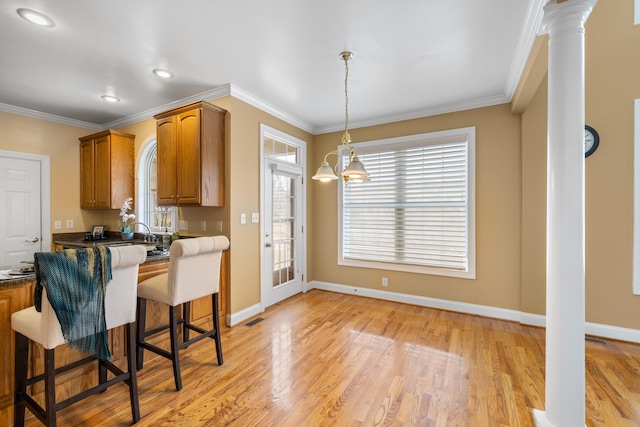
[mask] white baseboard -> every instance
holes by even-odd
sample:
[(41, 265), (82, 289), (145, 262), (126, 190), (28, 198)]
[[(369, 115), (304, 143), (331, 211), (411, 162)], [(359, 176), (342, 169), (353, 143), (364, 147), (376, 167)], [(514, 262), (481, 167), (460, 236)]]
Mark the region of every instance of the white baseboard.
[(586, 334), (606, 338), (636, 343), (640, 343), (640, 330), (624, 328), (601, 324), (598, 324), (587, 322), (585, 326)]
[[(542, 327), (546, 327), (546, 320), (545, 316), (513, 310), (475, 304), (440, 299), (366, 288), (349, 286), (326, 282), (312, 281), (308, 283), (308, 290), (313, 288), (341, 293), (356, 295), (415, 305), (489, 317), (518, 322), (527, 325)], [(640, 330), (639, 330), (585, 322), (585, 334), (606, 338), (636, 343), (640, 343)]]
[(234, 326), (254, 316), (259, 314), (264, 311), (259, 303), (254, 305), (235, 313), (231, 314), (227, 314), (226, 318), (226, 322), (227, 326)]
[(519, 311), (505, 309), (480, 305), (426, 297), (367, 288), (355, 287), (325, 282), (315, 281), (310, 282), (313, 288), (347, 294), (357, 295), (427, 307), (478, 315), (515, 321), (519, 321), (521, 315)]
[(521, 314), (519, 322), (523, 324), (540, 327), (545, 328), (546, 326), (546, 317), (542, 315), (535, 314), (523, 312)]

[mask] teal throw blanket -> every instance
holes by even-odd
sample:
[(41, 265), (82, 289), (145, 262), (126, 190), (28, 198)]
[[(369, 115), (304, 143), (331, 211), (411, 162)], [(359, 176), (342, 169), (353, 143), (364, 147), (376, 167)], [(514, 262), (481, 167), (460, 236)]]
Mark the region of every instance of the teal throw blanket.
[(107, 284), (111, 279), (111, 253), (105, 246), (99, 246), (92, 248), (74, 249), (52, 252), (37, 252), (34, 256), (35, 262), (36, 284), (34, 295), (34, 302), (37, 311), (41, 311), (42, 289), (46, 289), (48, 299), (57, 316), (66, 342), (72, 347), (84, 352), (90, 353), (107, 360), (111, 359), (108, 343), (105, 312), (105, 297)]

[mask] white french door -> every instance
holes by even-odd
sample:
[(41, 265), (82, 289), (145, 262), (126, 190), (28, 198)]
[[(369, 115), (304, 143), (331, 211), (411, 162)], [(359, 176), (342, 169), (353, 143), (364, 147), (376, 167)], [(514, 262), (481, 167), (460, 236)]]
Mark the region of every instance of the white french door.
[(304, 290), (304, 280), (306, 265), (305, 213), (306, 197), (304, 182), (306, 157), (306, 146), (305, 142), (261, 123), (261, 237), (261, 306), (262, 310)]
[(262, 298), (263, 307), (267, 307), (301, 292), (303, 288), (303, 262), (302, 225), (300, 220), (302, 209), (302, 170), (298, 165), (282, 164), (274, 160), (265, 159), (264, 182), (265, 209), (263, 215), (264, 226), (263, 237)]

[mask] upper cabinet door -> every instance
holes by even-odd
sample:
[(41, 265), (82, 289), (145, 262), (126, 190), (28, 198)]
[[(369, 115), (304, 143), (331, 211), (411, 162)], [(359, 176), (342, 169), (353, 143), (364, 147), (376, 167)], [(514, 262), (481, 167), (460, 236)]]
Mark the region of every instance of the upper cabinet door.
[(95, 167), (94, 171), (95, 187), (95, 208), (103, 208), (107, 209), (111, 207), (111, 157), (110, 136), (104, 136), (95, 139)]
[(94, 140), (88, 140), (86, 141), (82, 141), (80, 147), (80, 162), (81, 176), (80, 183), (81, 187), (80, 191), (81, 197), (81, 208), (87, 209), (89, 208), (93, 208), (95, 204), (94, 181), (95, 183), (94, 173), (95, 169)]
[(173, 205), (177, 204), (177, 150), (176, 117), (168, 117), (157, 121), (157, 187), (157, 200), (158, 204), (169, 205)]
[(200, 195), (201, 181), (201, 142), (200, 109), (195, 109), (178, 115), (178, 191), (179, 199), (178, 201), (180, 205), (199, 205), (201, 201)]

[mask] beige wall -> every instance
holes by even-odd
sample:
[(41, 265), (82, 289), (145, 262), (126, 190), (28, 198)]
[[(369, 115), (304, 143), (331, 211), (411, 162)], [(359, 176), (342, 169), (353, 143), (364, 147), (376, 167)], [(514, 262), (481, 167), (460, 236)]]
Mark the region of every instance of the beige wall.
[(521, 284), (522, 288), (521, 311), (528, 313), (545, 315), (546, 306), (546, 156), (547, 129), (546, 125), (547, 109), (547, 86), (545, 77), (528, 108), (522, 115), (522, 275)]
[[(595, 128), (600, 136), (600, 148), (585, 161), (586, 236), (586, 321), (628, 328), (640, 328), (640, 296), (632, 295), (633, 173), (633, 100), (640, 97), (640, 57), (637, 53), (640, 42), (640, 26), (633, 26), (633, 1), (599, 1), (586, 24), (585, 48), (586, 64), (586, 99), (585, 114), (586, 123)], [(522, 311), (544, 315), (545, 274), (546, 144), (547, 82), (545, 78), (522, 119), (523, 171), (523, 246)]]
[[(309, 277), (315, 280), (382, 290), (381, 277), (389, 277), (389, 286), (383, 290), (518, 310), (520, 305), (520, 264), (521, 260), (520, 219), (520, 178), (521, 172), (520, 117), (511, 114), (509, 104), (359, 129), (350, 131), (353, 142), (357, 142), (471, 126), (476, 126), (476, 245), (477, 279), (473, 280), (341, 266), (337, 266), (337, 202), (336, 185), (343, 185), (336, 181), (325, 184), (313, 181), (310, 185), (315, 187), (314, 201), (315, 209), (313, 222), (314, 236), (323, 236), (314, 240), (310, 251), (316, 263)], [(318, 165), (325, 153), (335, 148), (341, 137), (340, 132), (316, 137), (313, 153)]]

